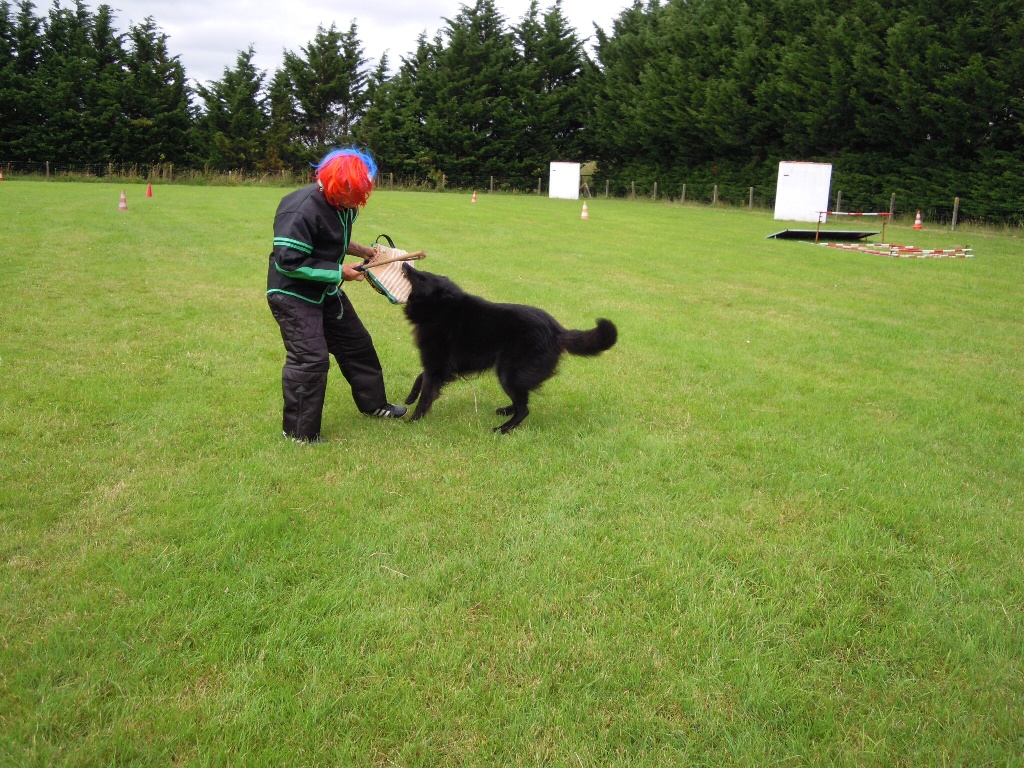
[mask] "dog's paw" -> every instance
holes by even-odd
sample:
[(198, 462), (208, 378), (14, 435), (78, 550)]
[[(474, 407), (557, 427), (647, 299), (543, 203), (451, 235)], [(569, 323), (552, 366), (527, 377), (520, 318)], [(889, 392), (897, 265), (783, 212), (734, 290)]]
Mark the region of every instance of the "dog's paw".
[(515, 409), (513, 405), (508, 406), (500, 407), (495, 410), (495, 415), (506, 416), (510, 416), (514, 414)]

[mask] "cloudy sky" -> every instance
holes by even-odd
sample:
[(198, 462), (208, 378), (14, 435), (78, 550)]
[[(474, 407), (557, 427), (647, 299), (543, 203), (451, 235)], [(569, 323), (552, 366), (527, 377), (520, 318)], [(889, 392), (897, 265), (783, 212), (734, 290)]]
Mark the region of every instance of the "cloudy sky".
[[(400, 64), (400, 57), (413, 53), (419, 33), (426, 31), (429, 40), (444, 24), (444, 19), (456, 16), (463, 5), (473, 5), (472, 0), (247, 0), (103, 0), (115, 10), (117, 28), (122, 32), (151, 15), (167, 36), (170, 53), (179, 56), (190, 79), (204, 83), (221, 78), (225, 67), (234, 66), (238, 52), (253, 44), (256, 52), (255, 64), (270, 75), (281, 66), (283, 49), (297, 52), (314, 38), (319, 24), (327, 28), (333, 23), (344, 32), (354, 20), (365, 56), (375, 64), (386, 50), (392, 71)], [(582, 39), (592, 36), (595, 23), (605, 31), (632, 0), (562, 0), (563, 12)], [(510, 24), (518, 21), (528, 8), (529, 0), (496, 0), (496, 5)], [(553, 0), (539, 0), (541, 12), (553, 5)], [(49, 3), (37, 2), (37, 13), (44, 14)], [(86, 5), (93, 11), (102, 2), (87, 0)]]

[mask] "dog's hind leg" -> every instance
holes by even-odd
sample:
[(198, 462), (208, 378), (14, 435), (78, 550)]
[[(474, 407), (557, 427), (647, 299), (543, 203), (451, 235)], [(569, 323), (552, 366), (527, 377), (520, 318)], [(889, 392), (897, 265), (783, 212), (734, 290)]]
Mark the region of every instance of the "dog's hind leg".
[(519, 425), (529, 415), (529, 410), (527, 406), (528, 396), (529, 392), (525, 391), (515, 395), (510, 394), (513, 400), (513, 404), (499, 410), (502, 415), (511, 415), (510, 419), (499, 427), (495, 427), (493, 431), (499, 431), (504, 435)]
[(416, 378), (409, 395), (405, 398), (405, 404), (410, 405), (416, 402), (420, 394), (423, 380), (423, 373), (421, 372)]
[(529, 389), (519, 386), (515, 380), (515, 373), (503, 371), (499, 375), (499, 382), (511, 401), (511, 405), (495, 410), (498, 415), (512, 416), (509, 420), (498, 427), (494, 428), (494, 431), (499, 431), (504, 435), (519, 425), (529, 414), (528, 404), (529, 396)]

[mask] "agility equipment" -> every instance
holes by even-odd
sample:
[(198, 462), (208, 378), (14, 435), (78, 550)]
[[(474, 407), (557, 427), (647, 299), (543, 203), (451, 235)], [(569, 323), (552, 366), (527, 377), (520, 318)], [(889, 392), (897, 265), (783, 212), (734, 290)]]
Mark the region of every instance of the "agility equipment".
[[(393, 240), (387, 234), (381, 234), (372, 246), (375, 256), (367, 262), (355, 268), (364, 273), (370, 286), (393, 304), (405, 304), (412, 288), (402, 269), (401, 262), (423, 259), (427, 253), (422, 250), (410, 253), (395, 247)], [(389, 245), (383, 245), (379, 242), (383, 237)]]
[(972, 247), (957, 247), (946, 249), (921, 249), (913, 246), (883, 243), (852, 244), (848, 243), (819, 243), (821, 246), (876, 255), (886, 256), (892, 258), (974, 258)]
[(972, 247), (957, 247), (946, 249), (920, 249), (912, 246), (892, 245), (891, 248), (890, 256), (894, 258), (971, 258), (974, 256)]
[(779, 162), (774, 213), (774, 219), (780, 221), (792, 221), (814, 223), (816, 213), (829, 206), (829, 193), (832, 176), (832, 165), (828, 163), (788, 162)]
[(915, 230), (922, 230), (923, 228), (922, 217), (919, 209), (916, 214), (915, 222), (912, 228)]
[(882, 220), (882, 226), (881, 235), (884, 240), (886, 222), (892, 214), (888, 212), (849, 212), (827, 211), (821, 211), (818, 216), (818, 225), (815, 238), (815, 243), (819, 242), (820, 229), (822, 222), (822, 216), (826, 217), (830, 215), (835, 216), (870, 217), (880, 217)]
[(581, 220), (585, 220), (589, 219), (587, 204), (588, 203), (584, 202), (581, 215)]
[(2, 170), (0, 170), (0, 182), (3, 182), (4, 180)]
[[(577, 162), (550, 162), (548, 188), (548, 197), (552, 199), (563, 199), (576, 200), (580, 198), (581, 182), (581, 164)], [(540, 180), (537, 188), (540, 189)]]
[(824, 247), (836, 248), (843, 250), (853, 251), (875, 255), (883, 255), (887, 256), (891, 255), (890, 247), (886, 244), (841, 243), (823, 242), (818, 244)]
[(477, 194), (476, 190), (474, 190), (472, 196), (471, 203), (476, 203), (477, 201)]
[(123, 189), (120, 194), (119, 211), (127, 211), (128, 208), (125, 191)]
[(152, 198), (153, 194), (152, 193), (152, 185), (150, 182), (148, 185), (147, 183), (146, 197), (148, 198)]
[(823, 229), (818, 230), (802, 229), (787, 229), (766, 236), (766, 239), (776, 239), (810, 241), (815, 241), (816, 237), (819, 239), (853, 241), (862, 240), (880, 233), (876, 231), (855, 231)]

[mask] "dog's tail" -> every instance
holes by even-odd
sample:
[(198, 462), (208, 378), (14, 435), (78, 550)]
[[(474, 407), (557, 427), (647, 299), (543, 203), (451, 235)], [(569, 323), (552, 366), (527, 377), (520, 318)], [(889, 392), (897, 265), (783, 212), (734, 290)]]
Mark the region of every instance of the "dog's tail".
[(596, 355), (610, 348), (617, 342), (617, 328), (611, 321), (602, 318), (597, 320), (595, 328), (587, 331), (575, 330), (564, 331), (559, 337), (563, 348), (573, 355), (590, 356)]

